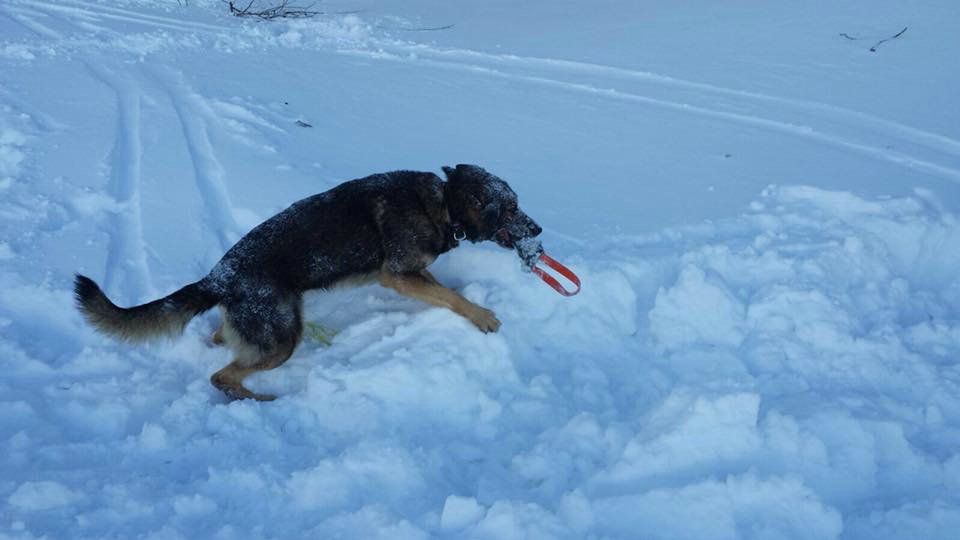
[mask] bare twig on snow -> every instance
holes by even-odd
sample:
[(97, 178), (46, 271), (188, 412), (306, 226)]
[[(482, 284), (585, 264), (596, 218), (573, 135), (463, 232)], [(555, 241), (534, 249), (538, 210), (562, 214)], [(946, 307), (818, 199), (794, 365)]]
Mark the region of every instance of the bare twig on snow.
[(902, 35), (907, 31), (907, 27), (904, 27), (901, 31), (891, 37), (887, 38), (881, 40), (872, 47), (870, 49), (871, 52), (876, 52), (877, 47), (879, 47), (882, 43), (898, 38)]
[(311, 10), (313, 4), (305, 7), (295, 6), (291, 5), (288, 0), (281, 0), (278, 4), (263, 8), (259, 6), (254, 7), (255, 0), (249, 0), (244, 7), (238, 7), (236, 3), (232, 1), (227, 2), (231, 13), (236, 16), (241, 17), (252, 17), (266, 20), (270, 20), (280, 18), (309, 18), (323, 13), (324, 12)]
[[(908, 28), (904, 27), (901, 31), (894, 35), (890, 37), (883, 39), (879, 41), (868, 50), (871, 52), (876, 52), (878, 47), (882, 44), (886, 42), (900, 37), (906, 32)], [(861, 40), (865, 38), (855, 37), (850, 35), (846, 33), (840, 33), (839, 35), (844, 38), (850, 40)]]

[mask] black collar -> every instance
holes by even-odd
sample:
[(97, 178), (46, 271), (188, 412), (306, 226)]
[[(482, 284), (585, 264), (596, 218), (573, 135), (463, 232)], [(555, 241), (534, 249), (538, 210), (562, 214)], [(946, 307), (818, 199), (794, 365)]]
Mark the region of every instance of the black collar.
[(449, 181), (443, 181), (443, 203), (450, 221), (448, 225), (448, 237), (446, 240), (450, 248), (458, 246), (460, 242), (466, 239), (466, 233), (462, 226), (459, 222), (454, 220), (451, 211), (451, 207), (449, 203), (450, 199), (450, 185)]

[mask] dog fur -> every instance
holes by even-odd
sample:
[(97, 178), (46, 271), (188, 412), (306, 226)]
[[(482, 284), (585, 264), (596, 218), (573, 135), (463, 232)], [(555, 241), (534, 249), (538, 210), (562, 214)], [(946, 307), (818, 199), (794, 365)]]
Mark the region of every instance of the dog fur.
[(447, 181), (430, 172), (396, 171), (348, 181), (328, 191), (297, 202), (253, 229), (228, 251), (207, 276), (163, 298), (138, 306), (122, 309), (111, 302), (92, 279), (77, 274), (74, 289), (79, 309), (95, 329), (121, 340), (139, 342), (160, 336), (178, 335), (192, 318), (218, 305), (223, 313), (223, 326), (212, 336), (215, 343), (225, 343), (233, 350), (234, 360), (211, 377), (212, 384), (233, 399), (272, 400), (275, 396), (253, 393), (242, 385), (243, 379), (253, 373), (281, 366), (293, 353), (303, 331), (302, 296), (305, 291), (375, 281), (404, 295), (452, 310), (471, 321), (483, 332), (496, 332), (501, 324), (492, 311), (475, 304), (440, 284), (426, 269), (439, 255), (457, 247), (462, 239), (477, 242), (491, 240), (508, 249), (519, 239), (537, 236), (542, 229), (517, 206), (517, 196), (506, 182), (477, 166), (464, 164), (443, 168)]

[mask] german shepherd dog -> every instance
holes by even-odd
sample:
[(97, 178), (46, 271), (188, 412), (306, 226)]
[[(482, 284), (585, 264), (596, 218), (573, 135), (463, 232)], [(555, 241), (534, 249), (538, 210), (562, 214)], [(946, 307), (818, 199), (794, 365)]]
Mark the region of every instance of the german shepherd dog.
[(538, 236), (542, 229), (518, 207), (517, 196), (507, 183), (478, 166), (462, 164), (443, 168), (447, 181), (430, 172), (396, 171), (348, 181), (328, 191), (303, 199), (254, 228), (228, 251), (207, 276), (163, 298), (138, 306), (122, 309), (111, 302), (92, 279), (78, 274), (74, 280), (77, 306), (91, 326), (110, 336), (132, 342), (180, 334), (191, 319), (219, 304), (223, 314), (223, 324), (213, 335), (214, 344), (228, 344), (236, 358), (211, 376), (211, 383), (232, 399), (273, 400), (276, 396), (254, 393), (243, 386), (244, 378), (255, 372), (277, 368), (291, 356), (303, 332), (302, 295), (308, 290), (375, 281), (404, 295), (452, 310), (469, 320), (483, 332), (496, 332), (501, 324), (493, 312), (475, 304), (440, 284), (426, 268), (440, 255), (458, 246), (461, 240), (476, 242), (492, 240), (504, 248), (513, 248), (517, 240)]

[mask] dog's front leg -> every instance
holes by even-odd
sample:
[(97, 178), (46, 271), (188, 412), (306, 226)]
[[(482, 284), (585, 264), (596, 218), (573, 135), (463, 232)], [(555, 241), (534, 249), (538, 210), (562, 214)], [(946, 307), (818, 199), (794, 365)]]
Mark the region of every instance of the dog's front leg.
[(471, 321), (483, 332), (496, 332), (501, 324), (492, 311), (472, 303), (458, 293), (441, 285), (426, 269), (420, 272), (398, 273), (390, 272), (385, 269), (381, 272), (379, 280), (381, 285), (395, 290), (399, 293), (437, 306), (449, 309)]

